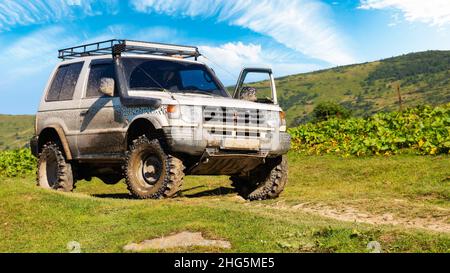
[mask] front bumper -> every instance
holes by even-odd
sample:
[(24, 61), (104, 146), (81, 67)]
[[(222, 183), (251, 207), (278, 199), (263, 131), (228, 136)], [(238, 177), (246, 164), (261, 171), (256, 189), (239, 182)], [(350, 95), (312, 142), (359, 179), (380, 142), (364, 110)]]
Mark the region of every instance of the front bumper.
[(33, 156), (38, 157), (38, 152), (39, 154), (38, 147), (38, 136), (33, 136), (30, 140), (30, 146), (31, 152)]
[(231, 150), (240, 154), (252, 154), (255, 152), (271, 157), (286, 154), (290, 148), (290, 134), (283, 132), (271, 133), (271, 137), (264, 140), (256, 138), (247, 138), (243, 137), (239, 138), (233, 137), (221, 137), (213, 136), (198, 128), (194, 127), (165, 127), (163, 128), (168, 144), (172, 151), (182, 153), (193, 155), (203, 155), (207, 149), (214, 149), (225, 152)]

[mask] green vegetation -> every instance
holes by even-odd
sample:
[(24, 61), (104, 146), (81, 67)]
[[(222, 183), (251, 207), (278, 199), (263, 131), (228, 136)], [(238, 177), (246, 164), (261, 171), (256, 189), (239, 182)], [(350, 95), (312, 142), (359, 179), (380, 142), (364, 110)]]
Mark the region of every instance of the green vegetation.
[(34, 122), (34, 116), (28, 115), (0, 115), (0, 151), (10, 149), (15, 149), (24, 147), (28, 145), (29, 141), (33, 134)]
[(346, 155), (362, 155), (383, 154), (388, 155), (407, 150), (422, 154), (433, 154), (450, 153), (450, 103), (445, 106), (432, 108), (428, 106), (424, 106), (407, 110), (402, 112), (380, 113), (368, 118), (332, 119), (322, 122), (305, 124), (289, 130), (292, 137), (293, 149), (306, 154), (319, 154), (332, 153)]
[(17, 176), (23, 177), (28, 176), (35, 173), (35, 167), (37, 163), (37, 159), (32, 155), (30, 149), (26, 148), (15, 150), (9, 150), (0, 152), (0, 176), (13, 177), (19, 177)]
[[(206, 238), (230, 240), (232, 247), (231, 252), (367, 252), (367, 242), (374, 240), (380, 242), (384, 252), (450, 252), (450, 234), (446, 231), (431, 231), (432, 227), (449, 228), (450, 193), (448, 185), (450, 174), (448, 168), (450, 161), (449, 156), (423, 157), (402, 155), (385, 158), (374, 157), (360, 158), (343, 158), (332, 156), (302, 156), (291, 152), (289, 156), (290, 168), (290, 179), (285, 191), (279, 199), (259, 202), (247, 202), (237, 197), (230, 187), (227, 177), (187, 177), (181, 197), (162, 200), (131, 200), (124, 184), (106, 185), (95, 179), (91, 182), (82, 181), (78, 183), (74, 193), (64, 193), (42, 189), (35, 186), (34, 178), (0, 178), (0, 234), (0, 252), (67, 252), (66, 244), (71, 241), (79, 241), (83, 252), (121, 252), (123, 246), (131, 242), (137, 242), (185, 230), (201, 231)], [(366, 215), (381, 218), (391, 214), (393, 225), (357, 223), (350, 220), (343, 221), (323, 216), (327, 207), (334, 208), (339, 212), (352, 211), (356, 215)], [(191, 248), (187, 249), (171, 249), (166, 251), (218, 252), (223, 250), (211, 248)], [(408, 221), (424, 226), (410, 226), (406, 228)]]
[(293, 75), (276, 79), (279, 102), (287, 114), (288, 125), (295, 126), (308, 121), (307, 117), (319, 103), (327, 101), (334, 101), (346, 107), (357, 117), (367, 117), (381, 111), (399, 111), (398, 98), (396, 87), (399, 83), (404, 107), (413, 107), (424, 104), (436, 105), (450, 102), (450, 51), (428, 51), (405, 55), (374, 62), (339, 67), (308, 73)]
[(333, 118), (340, 118), (345, 119), (350, 117), (351, 115), (351, 111), (350, 111), (341, 105), (338, 104), (333, 102), (322, 102), (317, 105), (314, 109), (311, 115), (312, 115), (312, 122), (318, 122), (327, 120)]
[(370, 73), (367, 79), (368, 84), (379, 80), (386, 79), (394, 81), (404, 81), (407, 83), (413, 83), (415, 84), (420, 82), (420, 78), (424, 75), (431, 76), (437, 73), (448, 72), (450, 61), (450, 51), (429, 51), (425, 52), (416, 53), (390, 58), (383, 60), (381, 65), (374, 71)]

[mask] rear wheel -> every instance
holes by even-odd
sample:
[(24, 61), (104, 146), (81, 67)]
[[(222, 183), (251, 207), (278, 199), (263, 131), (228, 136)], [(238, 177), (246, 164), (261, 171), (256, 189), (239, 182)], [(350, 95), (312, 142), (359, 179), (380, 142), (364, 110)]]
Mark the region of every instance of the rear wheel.
[(37, 185), (44, 188), (57, 190), (64, 191), (68, 192), (73, 190), (74, 186), (74, 182), (72, 169), (72, 165), (66, 161), (62, 152), (60, 146), (53, 142), (49, 142), (42, 147), (42, 151), (39, 155), (38, 161), (37, 176)]
[(287, 182), (288, 170), (286, 155), (271, 159), (267, 159), (265, 163), (259, 166), (254, 170), (252, 170), (248, 176), (231, 176), (232, 185), (241, 196), (249, 200), (259, 200), (272, 199), (278, 197), (283, 190)]
[(131, 194), (136, 198), (145, 199), (149, 198), (156, 199), (174, 196), (179, 190), (182, 184), (184, 175), (184, 167), (181, 160), (171, 155), (167, 154), (161, 146), (158, 140), (149, 140), (146, 136), (142, 136), (134, 140), (127, 155), (124, 168), (125, 172), (126, 183)]

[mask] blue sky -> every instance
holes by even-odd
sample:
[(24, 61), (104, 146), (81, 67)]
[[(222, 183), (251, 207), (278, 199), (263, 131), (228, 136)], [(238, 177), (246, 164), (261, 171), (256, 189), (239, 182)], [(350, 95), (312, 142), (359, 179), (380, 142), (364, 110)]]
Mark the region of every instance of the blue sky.
[(444, 0), (274, 0), (238, 0), (234, 1), (200, 0), (134, 0), (129, 2), (116, 0), (16, 1), (0, 0), (0, 42), (2, 49), (0, 56), (0, 113), (17, 114), (31, 114), (35, 112), (50, 72), (57, 62), (57, 49), (83, 43), (115, 38), (121, 38), (172, 43), (196, 45), (207, 58), (202, 60), (212, 66), (226, 85), (234, 83), (241, 68), (245, 66), (257, 66), (272, 67), (277, 76), (292, 74), (353, 63), (371, 61), (406, 53), (435, 49), (450, 50), (450, 0)]

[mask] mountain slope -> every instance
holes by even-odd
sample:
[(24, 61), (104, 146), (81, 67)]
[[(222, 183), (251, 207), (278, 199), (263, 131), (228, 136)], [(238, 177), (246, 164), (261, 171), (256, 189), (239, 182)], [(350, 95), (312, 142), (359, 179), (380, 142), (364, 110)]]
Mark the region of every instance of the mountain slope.
[(306, 121), (306, 115), (312, 111), (315, 105), (324, 101), (332, 101), (337, 102), (352, 110), (355, 116), (366, 116), (381, 111), (399, 110), (397, 88), (400, 84), (400, 91), (404, 108), (421, 104), (429, 104), (433, 105), (445, 103), (450, 101), (450, 51), (429, 51), (409, 54), (373, 62), (339, 67), (313, 72), (288, 76), (277, 79), (277, 87), (280, 104), (287, 113), (288, 122), (291, 126)]
[(30, 139), (33, 134), (34, 128), (34, 116), (30, 115), (0, 115), (0, 151), (7, 149), (13, 149), (22, 147), (28, 144)]

